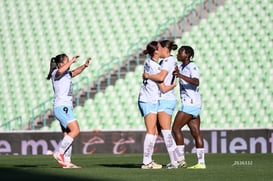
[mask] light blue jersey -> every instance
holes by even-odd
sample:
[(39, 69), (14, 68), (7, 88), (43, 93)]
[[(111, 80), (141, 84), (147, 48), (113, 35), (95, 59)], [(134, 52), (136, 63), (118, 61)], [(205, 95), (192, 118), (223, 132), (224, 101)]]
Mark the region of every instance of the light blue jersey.
[[(172, 80), (173, 76), (173, 73), (177, 64), (177, 61), (172, 55), (168, 57), (161, 61), (161, 70), (166, 70), (168, 73), (164, 80), (164, 84), (168, 86), (171, 85)], [(165, 93), (160, 92), (160, 100), (175, 100), (177, 99), (175, 95), (174, 89), (171, 90)]]
[[(159, 92), (160, 94), (159, 88), (157, 82), (153, 81), (154, 80), (146, 79), (148, 80), (144, 80), (139, 92), (139, 94), (138, 101), (143, 102), (154, 103), (158, 103), (159, 97)], [(144, 66), (144, 71), (150, 74), (156, 74), (160, 72), (160, 65), (156, 62), (149, 58), (147, 58), (145, 63)]]
[[(202, 106), (202, 102), (201, 97), (199, 90), (199, 86), (196, 86), (189, 83), (180, 78), (179, 80), (180, 88), (180, 97), (183, 105), (186, 106), (193, 106), (199, 108), (203, 107)], [(191, 78), (195, 78), (199, 79), (199, 70), (195, 63), (191, 61), (190, 63), (189, 63), (185, 66), (182, 65), (179, 67), (179, 71), (181, 74)]]
[(56, 69), (52, 72), (52, 76), (51, 78), (53, 86), (54, 94), (54, 107), (61, 106), (73, 107), (72, 99), (73, 93), (72, 78), (69, 71), (68, 70), (59, 77), (56, 77), (56, 73), (58, 69)]

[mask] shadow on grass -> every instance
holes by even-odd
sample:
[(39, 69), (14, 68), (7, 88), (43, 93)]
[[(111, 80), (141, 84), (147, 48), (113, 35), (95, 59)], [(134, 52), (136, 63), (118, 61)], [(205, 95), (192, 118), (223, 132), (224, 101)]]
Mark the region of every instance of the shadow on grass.
[[(1, 180), (18, 180), (37, 181), (51, 181), (55, 180), (60, 181), (117, 181), (113, 179), (107, 179), (103, 178), (93, 177), (84, 178), (75, 176), (67, 175), (52, 175), (52, 173), (48, 173), (46, 172), (42, 173), (40, 172), (36, 172), (35, 169), (29, 169), (30, 168), (34, 168), (39, 167), (41, 166), (33, 165), (16, 165), (14, 166), (18, 168), (0, 168), (0, 176)], [(59, 169), (61, 167), (55, 167)], [(59, 171), (56, 169), (56, 173)], [(28, 170), (24, 170), (24, 169), (28, 169)], [(52, 167), (52, 168), (56, 168), (54, 167)]]
[(100, 164), (100, 166), (109, 167), (124, 168), (141, 168), (141, 164)]

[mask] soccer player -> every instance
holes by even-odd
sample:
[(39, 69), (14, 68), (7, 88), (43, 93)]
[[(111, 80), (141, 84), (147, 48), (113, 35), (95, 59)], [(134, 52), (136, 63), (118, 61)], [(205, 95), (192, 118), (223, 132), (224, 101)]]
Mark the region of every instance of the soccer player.
[(205, 156), (203, 144), (203, 139), (201, 135), (200, 128), (200, 116), (202, 104), (201, 96), (199, 90), (199, 70), (195, 63), (190, 59), (194, 57), (194, 49), (189, 46), (181, 46), (178, 51), (177, 60), (183, 63), (178, 67), (180, 68), (176, 67), (175, 73), (179, 79), (180, 91), (180, 96), (182, 104), (179, 110), (176, 115), (172, 128), (175, 138), (177, 146), (178, 155), (182, 155), (178, 159), (178, 161), (185, 161), (184, 150), (184, 137), (181, 129), (187, 124), (193, 137), (195, 141), (198, 163), (188, 168), (191, 169), (206, 169), (205, 160)]
[(50, 69), (46, 80), (52, 80), (52, 84), (54, 92), (54, 100), (53, 109), (55, 118), (59, 121), (64, 136), (59, 147), (58, 152), (54, 153), (54, 157), (62, 168), (81, 168), (71, 162), (72, 144), (75, 138), (79, 135), (80, 131), (79, 127), (78, 122), (75, 117), (73, 111), (73, 102), (72, 104), (73, 89), (72, 78), (80, 74), (89, 64), (91, 58), (87, 58), (86, 62), (82, 65), (71, 71), (70, 70), (70, 66), (77, 61), (76, 60), (80, 56), (76, 55), (70, 60), (66, 54), (60, 54), (50, 60)]
[[(173, 85), (167, 86), (163, 83), (157, 84), (159, 83), (150, 79), (144, 79), (141, 87), (139, 93), (138, 100), (138, 104), (141, 115), (143, 115), (146, 128), (146, 133), (143, 145), (143, 165), (140, 167), (143, 169), (161, 169), (162, 165), (157, 163), (152, 160), (153, 150), (154, 152), (154, 146), (157, 138), (158, 132), (156, 124), (157, 122), (158, 103), (159, 99), (159, 86), (164, 92), (171, 90), (177, 84)], [(145, 54), (149, 54), (145, 62), (144, 67), (144, 72), (151, 74), (156, 74), (160, 72), (161, 68), (158, 62), (160, 55), (160, 50), (161, 46), (157, 41), (153, 41), (148, 44), (143, 52)]]
[[(177, 147), (172, 134), (171, 127), (172, 116), (174, 111), (176, 107), (177, 101), (176, 96), (173, 89), (169, 90), (171, 91), (165, 92), (160, 92), (159, 99), (158, 115), (158, 119), (160, 127), (165, 143), (166, 147), (168, 151), (171, 163), (167, 164), (168, 169), (176, 168), (185, 166), (185, 164), (182, 160), (179, 164), (176, 158), (175, 151)], [(173, 41), (167, 40), (161, 40), (160, 44), (162, 48), (161, 50), (161, 54), (160, 58), (163, 58), (160, 63), (161, 67), (161, 71), (157, 74), (152, 74), (144, 73), (143, 78), (150, 79), (156, 81), (163, 81), (165, 85), (172, 85), (175, 80), (175, 75), (173, 75), (174, 70), (177, 65), (177, 60), (171, 55), (171, 51), (177, 49), (177, 45)]]

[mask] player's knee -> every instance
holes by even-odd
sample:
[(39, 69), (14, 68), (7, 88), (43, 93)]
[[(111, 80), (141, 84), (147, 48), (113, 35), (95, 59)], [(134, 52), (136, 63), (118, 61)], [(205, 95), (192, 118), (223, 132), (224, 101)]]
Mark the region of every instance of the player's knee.
[(192, 129), (191, 132), (193, 137), (197, 139), (199, 136), (200, 138), (200, 131), (197, 129)]
[(198, 138), (200, 139), (196, 139), (196, 147), (199, 148), (203, 148), (203, 141), (201, 137)]
[(181, 130), (179, 129), (181, 128), (173, 127), (172, 126), (172, 131), (175, 135), (179, 134)]
[(79, 135), (80, 131), (79, 127), (78, 129), (73, 130), (73, 134), (75, 138), (76, 137)]

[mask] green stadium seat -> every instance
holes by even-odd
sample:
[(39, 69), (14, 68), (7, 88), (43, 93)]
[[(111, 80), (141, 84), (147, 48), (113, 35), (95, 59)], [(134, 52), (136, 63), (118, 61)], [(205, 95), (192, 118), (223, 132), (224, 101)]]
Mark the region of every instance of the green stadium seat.
[[(24, 124), (31, 118), (31, 112), (33, 108), (53, 95), (51, 84), (45, 81), (45, 77), (48, 71), (49, 61), (51, 57), (62, 51), (71, 56), (75, 53), (81, 53), (81, 58), (75, 65), (80, 65), (87, 56), (92, 56), (92, 60), (89, 69), (83, 73), (91, 83), (104, 71), (103, 64), (109, 64), (112, 55), (125, 58), (124, 47), (129, 47), (143, 37), (153, 37), (157, 26), (172, 16), (177, 19), (182, 15), (183, 7), (193, 3), (186, 1), (136, 1), (132, 2), (119, 0), (108, 2), (107, 5), (100, 1), (94, 1), (97, 3), (88, 3), (84, 1), (80, 4), (75, 1), (69, 0), (69, 3), (61, 3), (57, 1), (23, 1), (11, 0), (2, 2), (0, 24), (2, 26), (0, 52), (4, 61), (0, 65), (4, 67), (4, 73), (0, 72), (0, 76), (3, 77), (1, 90), (6, 96), (1, 96), (1, 101), (7, 102), (11, 109), (5, 109), (4, 120), (8, 120), (19, 115), (24, 117)], [(226, 1), (224, 6), (219, 6), (216, 12), (209, 15), (208, 19), (202, 19), (199, 25), (195, 26), (188, 32), (183, 33), (182, 38), (177, 41), (178, 45), (187, 44), (195, 47), (196, 55), (195, 59), (199, 65), (202, 79), (201, 89), (203, 96), (206, 111), (205, 119), (215, 121), (212, 115), (218, 108), (209, 106), (217, 101), (218, 106), (222, 108), (228, 102), (227, 97), (235, 101), (239, 93), (233, 94), (235, 88), (240, 90), (239, 100), (254, 105), (253, 96), (257, 95), (257, 99), (263, 103), (257, 107), (251, 107), (247, 112), (247, 116), (256, 119), (257, 113), (256, 109), (262, 109), (263, 116), (270, 118), (271, 114), (262, 104), (271, 105), (272, 96), (266, 100), (260, 95), (273, 93), (273, 88), (270, 83), (273, 76), (271, 69), (272, 65), (270, 61), (272, 54), (272, 2), (253, 1), (249, 0), (245, 2), (239, 1)], [(86, 123), (91, 119), (100, 120), (102, 124), (106, 124), (103, 118), (103, 105), (109, 105), (110, 114), (104, 115), (109, 118), (116, 104), (120, 103), (124, 110), (130, 104), (135, 104), (141, 83), (142, 64), (133, 73), (129, 73), (124, 80), (118, 80), (116, 84), (103, 94), (95, 97), (93, 101), (83, 106), (80, 116)], [(210, 127), (228, 127), (233, 125), (234, 116), (239, 114), (241, 119), (245, 118), (242, 111), (237, 110), (235, 115), (230, 116), (226, 113), (231, 109), (221, 109), (229, 125), (213, 123)], [(137, 120), (136, 111), (131, 108), (124, 116), (127, 120), (133, 117)], [(160, 13), (163, 8), (164, 12), (157, 15), (150, 12), (151, 7), (156, 7)], [(114, 127), (131, 128), (132, 124), (127, 124), (123, 125), (108, 126), (109, 129)], [(253, 127), (247, 121), (242, 123), (242, 127)], [(245, 71), (237, 69), (238, 61), (244, 67)], [(75, 24), (76, 29), (71, 28), (70, 24)], [(255, 126), (266, 125), (266, 121)], [(254, 73), (257, 78), (248, 77)], [(9, 93), (20, 95), (21, 99)], [(203, 2), (195, 1), (194, 6)], [(221, 97), (216, 100), (210, 96)], [(79, 86), (85, 88), (85, 82)], [(46, 108), (51, 108), (52, 104), (48, 104)], [(96, 122), (96, 127), (99, 127), (99, 122)], [(116, 120), (112, 119), (113, 123), (116, 124)], [(211, 80), (211, 75), (216, 77)], [(21, 110), (22, 105), (27, 105)], [(83, 123), (86, 127), (90, 124)], [(74, 12), (78, 12), (76, 17)], [(239, 107), (239, 103), (234, 105)], [(260, 61), (255, 64), (256, 60)], [(9, 82), (13, 82), (14, 86)]]

